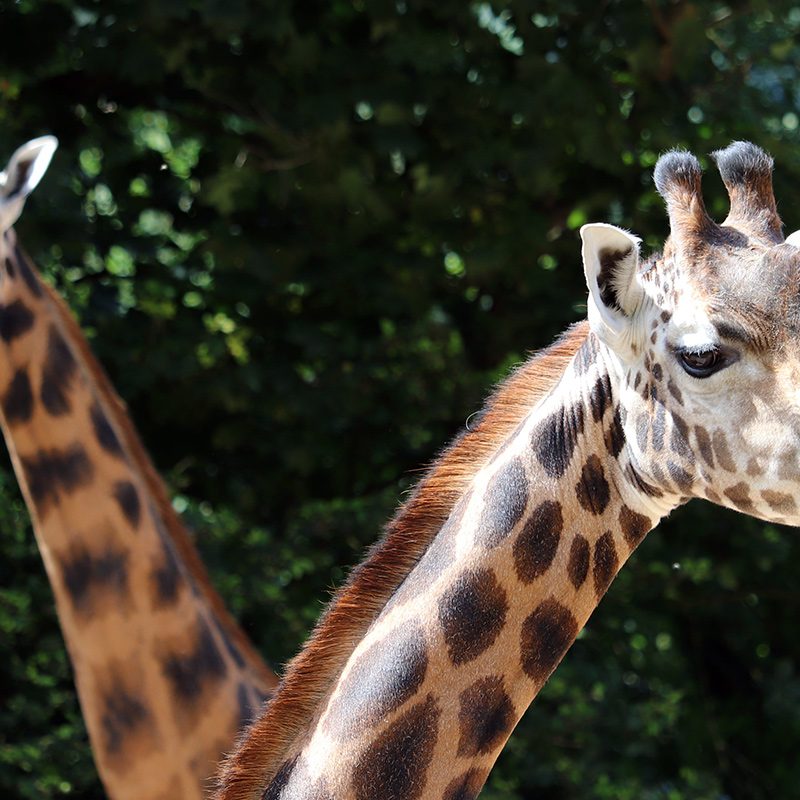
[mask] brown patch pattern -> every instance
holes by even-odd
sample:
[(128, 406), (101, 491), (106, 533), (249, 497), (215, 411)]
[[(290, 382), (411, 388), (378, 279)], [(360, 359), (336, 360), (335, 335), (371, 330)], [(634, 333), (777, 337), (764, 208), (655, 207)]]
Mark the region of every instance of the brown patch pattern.
[(449, 783), (442, 797), (442, 800), (476, 800), (486, 780), (486, 772), (472, 767)]
[(386, 641), (377, 642), (364, 652), (353, 666), (342, 683), (326, 715), (324, 726), (325, 731), (334, 738), (347, 738), (363, 733), (365, 728), (376, 724), (409, 700), (423, 683), (428, 667), (428, 653), (422, 629), (412, 624), (411, 628), (392, 632), (391, 645)]
[(563, 526), (563, 518), (560, 504), (556, 501), (544, 501), (531, 514), (513, 545), (514, 564), (519, 579), (525, 583), (530, 583), (549, 569), (556, 554)]
[(555, 599), (551, 598), (542, 602), (524, 621), (521, 633), (521, 665), (526, 675), (539, 684), (543, 684), (561, 660), (578, 633), (578, 624), (571, 611)]
[(21, 368), (16, 371), (2, 400), (3, 412), (8, 423), (12, 425), (29, 421), (33, 412), (33, 397), (29, 378), (26, 368)]
[(575, 487), (578, 501), (584, 510), (598, 516), (602, 514), (610, 501), (610, 489), (604, 473), (602, 463), (597, 455), (591, 454), (582, 468), (580, 479)]
[(522, 461), (519, 457), (515, 457), (496, 471), (490, 480), (486, 490), (485, 503), (478, 526), (477, 536), (479, 541), (488, 547), (495, 547), (507, 537), (524, 513), (528, 498), (528, 483)]
[(722, 468), (729, 472), (736, 472), (736, 465), (730, 452), (725, 434), (721, 429), (716, 429), (713, 434), (712, 441), (714, 452), (719, 463)]
[(597, 540), (594, 550), (594, 558), (592, 570), (596, 594), (598, 598), (605, 594), (619, 567), (619, 562), (612, 533), (608, 531)]
[(493, 675), (476, 681), (459, 695), (459, 739), (457, 755), (471, 757), (486, 754), (494, 750), (504, 742), (513, 727), (515, 717), (513, 704), (505, 690), (502, 675)]
[(722, 492), (734, 505), (738, 509), (745, 512), (749, 512), (753, 510), (753, 504), (749, 494), (749, 488), (744, 482), (740, 482)]
[(796, 503), (794, 497), (788, 494), (769, 490), (762, 490), (761, 494), (764, 499), (772, 510), (782, 514), (792, 514), (796, 512)]
[(616, 407), (612, 418), (607, 429), (604, 432), (604, 442), (607, 450), (612, 457), (616, 458), (622, 450), (626, 440), (623, 426), (621, 421), (620, 408)]
[(578, 439), (584, 428), (584, 407), (580, 402), (572, 406), (562, 408), (553, 413), (536, 427), (532, 435), (534, 452), (539, 462), (551, 477), (560, 478), (570, 464)]
[(506, 594), (492, 570), (485, 568), (462, 573), (447, 590), (439, 601), (438, 615), (451, 661), (457, 666), (472, 661), (493, 644), (504, 624), (508, 605)]
[(569, 558), (567, 567), (568, 577), (575, 588), (579, 589), (585, 581), (588, 573), (590, 557), (590, 546), (587, 540), (584, 536), (577, 534), (573, 540), (571, 545)]
[(619, 522), (625, 540), (632, 549), (638, 546), (652, 525), (650, 519), (644, 515), (634, 511), (624, 504), (620, 509), (619, 514)]
[(712, 445), (710, 436), (705, 428), (701, 426), (695, 426), (694, 430), (699, 449), (701, 456), (708, 466), (713, 469), (715, 465)]
[(391, 800), (416, 800), (422, 797), (425, 788), (427, 771), (433, 756), (433, 752), (438, 736), (440, 709), (432, 694), (405, 712), (363, 752), (354, 768), (351, 783), (356, 800)]

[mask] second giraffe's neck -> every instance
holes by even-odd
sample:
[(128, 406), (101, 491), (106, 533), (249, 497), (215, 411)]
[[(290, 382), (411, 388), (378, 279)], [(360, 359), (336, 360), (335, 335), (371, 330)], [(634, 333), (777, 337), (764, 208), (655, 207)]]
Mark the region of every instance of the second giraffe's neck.
[(77, 687), (96, 762), (108, 795), (113, 798), (205, 797), (219, 758), (231, 747), (237, 732), (276, 681), (228, 614), (214, 590), (123, 408), (63, 302), (38, 276), (9, 231), (0, 241), (0, 422), (34, 525), (34, 529), (55, 596), (60, 623), (73, 665)]
[[(644, 483), (630, 462), (610, 372), (616, 369), (590, 334), (555, 385), (470, 480), (444, 525), (360, 639), (314, 715), (308, 730), (267, 779), (265, 798), (285, 800), (325, 797), (347, 800), (475, 797), (516, 723), (574, 640), (624, 562), (646, 533), (680, 500)], [(232, 791), (227, 798), (256, 797), (256, 793)]]

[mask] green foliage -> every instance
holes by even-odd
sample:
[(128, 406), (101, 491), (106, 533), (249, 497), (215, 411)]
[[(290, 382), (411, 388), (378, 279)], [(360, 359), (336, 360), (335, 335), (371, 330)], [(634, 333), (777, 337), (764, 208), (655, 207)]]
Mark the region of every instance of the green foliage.
[[(21, 0), (0, 5), (0, 154), (45, 131), (58, 135), (62, 150), (18, 227), (29, 252), (75, 309), (198, 535), (198, 543), (222, 593), (262, 651), (278, 666), (297, 649), (332, 588), (371, 541), (416, 474), (479, 405), (488, 388), (530, 349), (543, 345), (585, 310), (576, 229), (587, 219), (626, 225), (657, 247), (666, 232), (666, 216), (648, 178), (659, 152), (675, 145), (706, 153), (736, 138), (752, 138), (777, 157), (776, 189), (787, 224), (798, 224), (800, 173), (797, 79), (799, 9), (786, 2), (555, 2), (353, 1), (256, 3)], [(793, 534), (695, 503), (648, 538), (511, 741), (485, 792), (487, 798), (788, 798), (800, 796), (795, 754), (800, 744), (800, 689), (793, 566), (800, 554)], [(102, 797), (91, 763), (46, 580), (9, 467), (1, 476), (0, 680), (7, 690), (0, 708), (0, 792), (10, 797)], [(709, 174), (708, 205), (719, 216), (726, 208), (721, 183)]]

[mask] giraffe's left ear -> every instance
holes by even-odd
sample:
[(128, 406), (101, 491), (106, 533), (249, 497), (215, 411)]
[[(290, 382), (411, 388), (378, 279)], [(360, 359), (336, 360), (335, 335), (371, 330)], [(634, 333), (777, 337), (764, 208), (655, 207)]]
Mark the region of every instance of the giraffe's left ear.
[(581, 229), (583, 265), (589, 292), (588, 310), (590, 326), (599, 338), (615, 349), (630, 339), (631, 327), (629, 321), (643, 299), (643, 290), (636, 277), (639, 264), (639, 239), (626, 231), (609, 224), (597, 223), (584, 225)]
[(58, 144), (57, 139), (52, 136), (44, 136), (28, 142), (15, 151), (6, 168), (0, 175), (0, 231), (4, 231), (14, 224), (21, 212), (27, 197), (38, 184), (46, 171)]

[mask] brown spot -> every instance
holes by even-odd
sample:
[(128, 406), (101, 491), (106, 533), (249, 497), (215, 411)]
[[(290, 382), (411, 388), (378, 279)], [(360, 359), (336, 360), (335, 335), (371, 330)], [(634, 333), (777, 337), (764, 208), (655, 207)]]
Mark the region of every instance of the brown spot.
[(202, 699), (205, 691), (225, 677), (227, 668), (209, 627), (203, 617), (198, 617), (195, 631), (189, 646), (169, 640), (170, 649), (160, 657), (163, 674), (167, 679), (171, 690), (169, 694), (178, 713), (180, 726), (183, 731), (192, 726), (198, 715), (205, 713), (204, 705)]
[(651, 424), (652, 438), (653, 449), (658, 452), (663, 449), (664, 441), (666, 430), (666, 423), (665, 410), (663, 405), (659, 404), (657, 408)]
[(577, 534), (573, 540), (571, 545), (567, 569), (569, 578), (574, 587), (578, 589), (582, 586), (585, 581), (588, 572), (590, 556), (590, 547), (588, 541), (584, 536)]
[(522, 462), (519, 457), (515, 457), (497, 470), (488, 483), (484, 505), (478, 525), (477, 534), (478, 541), (488, 547), (494, 547), (506, 538), (522, 516), (525, 510), (528, 498), (528, 482)]
[(641, 373), (637, 372), (634, 382), (633, 386), (634, 390), (638, 389), (639, 386), (642, 378)]
[(721, 504), (722, 502), (720, 495), (710, 487), (705, 487), (705, 495), (707, 499), (714, 503)]
[(543, 684), (561, 660), (578, 633), (578, 623), (570, 610), (551, 597), (543, 602), (524, 621), (521, 632), (521, 664), (526, 675), (539, 684)]
[(428, 666), (427, 648), (422, 629), (413, 623), (393, 633), (391, 647), (383, 640), (372, 645), (360, 656), (346, 676), (326, 715), (324, 726), (325, 732), (335, 738), (348, 738), (361, 735), (366, 728), (375, 725), (412, 698), (424, 681)]
[[(655, 363), (653, 366), (653, 377), (659, 382), (664, 376), (664, 372), (661, 368), (661, 364)], [(656, 334), (653, 334), (653, 343), (656, 339)]]
[(537, 426), (532, 435), (534, 451), (540, 463), (551, 477), (561, 477), (569, 466), (578, 438), (584, 428), (584, 408), (582, 404), (578, 403), (570, 407), (564, 407), (554, 412)]
[(620, 416), (620, 406), (616, 407), (612, 418), (608, 426), (604, 432), (604, 442), (607, 450), (612, 457), (616, 458), (621, 451), (625, 443), (625, 435)]
[(137, 528), (139, 524), (141, 516), (141, 506), (138, 493), (132, 482), (125, 480), (116, 481), (113, 488), (113, 495), (121, 511), (126, 519), (133, 528)]
[(720, 429), (715, 429), (712, 440), (714, 452), (721, 467), (727, 471), (732, 472), (736, 472), (736, 466), (728, 447), (727, 439), (724, 432)]
[(439, 602), (438, 614), (451, 660), (457, 666), (468, 662), (476, 658), (493, 644), (504, 624), (508, 605), (505, 592), (491, 569), (485, 568), (463, 572), (445, 592)]
[(693, 485), (693, 478), (684, 468), (671, 461), (667, 463), (667, 470), (670, 478), (682, 491), (689, 491)]
[(661, 486), (665, 486), (668, 484), (668, 480), (665, 474), (661, 468), (658, 464), (654, 463), (650, 465), (650, 469), (653, 475), (656, 480)]
[(748, 486), (744, 482), (740, 482), (722, 492), (739, 510), (749, 512), (753, 510), (753, 504), (750, 498)]
[(515, 717), (513, 704), (505, 690), (502, 676), (496, 675), (477, 680), (459, 695), (459, 739), (457, 755), (471, 757), (486, 754), (496, 749), (505, 741), (513, 726)]
[[(83, 543), (77, 542), (70, 546), (69, 551), (59, 558), (63, 582), (75, 610), (81, 614), (90, 614), (111, 610), (119, 610), (119, 604), (125, 602), (128, 594), (128, 555), (125, 551), (113, 548), (111, 544), (106, 544), (103, 550), (93, 553)], [(109, 602), (109, 594), (116, 597), (117, 603), (113, 604)]]
[(68, 495), (91, 482), (94, 475), (94, 467), (82, 445), (77, 442), (63, 449), (42, 450), (30, 457), (21, 456), (20, 459), (28, 489), (39, 513), (43, 516), (52, 504), (56, 504), (62, 494)]
[(121, 684), (117, 684), (112, 692), (100, 698), (100, 719), (103, 735), (103, 745), (107, 756), (112, 758), (119, 754), (127, 739), (136, 733), (144, 727), (152, 726), (152, 719), (143, 699), (127, 691)]
[(619, 522), (624, 537), (626, 541), (631, 548), (637, 547), (652, 526), (650, 519), (644, 515), (634, 511), (624, 504), (620, 509), (619, 514)]
[(575, 488), (578, 501), (583, 509), (597, 516), (601, 515), (609, 503), (610, 497), (609, 485), (605, 477), (602, 464), (598, 456), (593, 454), (587, 460), (581, 471), (581, 477)]
[(95, 435), (101, 447), (107, 452), (116, 457), (121, 458), (124, 454), (118, 438), (113, 428), (107, 418), (99, 403), (95, 402), (90, 409), (90, 417)]
[(763, 498), (767, 503), (771, 509), (779, 513), (786, 514), (793, 514), (796, 510), (796, 503), (792, 495), (787, 494), (770, 490), (763, 490), (761, 494)]
[(674, 412), (672, 416), (673, 426), (670, 439), (670, 444), (672, 451), (684, 458), (691, 460), (694, 454), (689, 444), (689, 430), (688, 426), (680, 415)]
[(476, 800), (485, 782), (487, 775), (485, 771), (472, 768), (459, 776), (449, 783), (442, 797), (442, 800)]
[(513, 551), (515, 567), (519, 579), (525, 583), (530, 583), (549, 569), (556, 554), (563, 526), (563, 517), (560, 503), (556, 501), (544, 501), (531, 514), (513, 545)]
[(660, 315), (661, 321), (665, 323), (668, 323), (671, 318), (671, 313), (667, 311), (662, 311)]
[(613, 537), (609, 530), (596, 541), (594, 552), (594, 561), (592, 570), (596, 592), (598, 599), (606, 592), (619, 567), (619, 560), (617, 555)]
[(33, 399), (30, 381), (26, 368), (21, 368), (16, 371), (2, 400), (3, 412), (9, 425), (30, 421), (33, 411)]
[(670, 379), (667, 384), (667, 388), (670, 393), (679, 405), (683, 405), (682, 394), (678, 386)]
[(40, 392), (40, 398), (44, 407), (51, 416), (62, 416), (70, 411), (69, 393), (74, 376), (77, 370), (77, 363), (68, 345), (54, 325), (50, 325), (48, 333), (47, 351), (42, 369)]
[(704, 461), (713, 469), (715, 465), (711, 441), (708, 433), (704, 427), (700, 426), (695, 426), (694, 430), (700, 453)]
[(155, 608), (171, 605), (177, 601), (180, 592), (185, 583), (175, 551), (175, 544), (165, 528), (160, 514), (157, 509), (151, 506), (150, 515), (160, 539), (162, 552), (161, 557), (154, 557), (151, 561), (150, 579), (152, 587), (152, 603)]
[(377, 796), (390, 800), (415, 800), (423, 796), (426, 784), (426, 777), (438, 736), (440, 709), (433, 695), (429, 695), (425, 700), (406, 711), (365, 750), (354, 767), (351, 782), (356, 800), (375, 800)]
[[(657, 340), (657, 336), (656, 332), (653, 332), (650, 337), (651, 344), (655, 344)], [(660, 373), (660, 368), (659, 364), (654, 366), (658, 366)], [(660, 376), (656, 380), (660, 380)], [(654, 375), (655, 373), (655, 367), (654, 369)]]
[(603, 416), (606, 408), (610, 407), (612, 400), (612, 391), (610, 379), (607, 373), (603, 373), (597, 379), (590, 393), (589, 400), (593, 418), (595, 422), (599, 422)]
[(751, 457), (748, 462), (747, 466), (746, 471), (749, 476), (759, 476), (764, 474), (764, 470), (761, 466), (758, 461), (755, 457)]
[(4, 342), (9, 343), (28, 332), (33, 326), (35, 321), (33, 314), (27, 306), (18, 299), (7, 305), (0, 304), (0, 337)]

